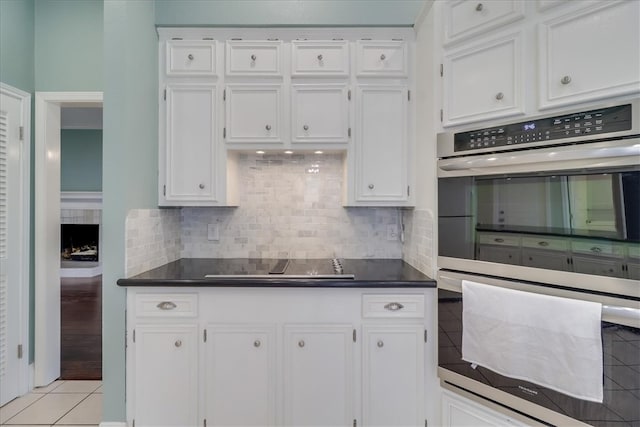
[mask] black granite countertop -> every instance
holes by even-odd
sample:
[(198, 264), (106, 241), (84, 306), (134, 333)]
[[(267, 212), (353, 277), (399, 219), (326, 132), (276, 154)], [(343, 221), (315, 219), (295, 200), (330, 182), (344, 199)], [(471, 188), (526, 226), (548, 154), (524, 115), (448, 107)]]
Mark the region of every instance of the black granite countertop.
[[(355, 279), (340, 279), (332, 277), (322, 278), (303, 277), (299, 278), (288, 278), (284, 275), (268, 275), (269, 270), (277, 263), (278, 259), (227, 259), (183, 258), (132, 277), (119, 279), (116, 284), (123, 286), (205, 287), (310, 287), (375, 288), (395, 287), (410, 288), (436, 288), (435, 281), (400, 259), (340, 259), (344, 274), (353, 274)], [(291, 259), (286, 274), (298, 274), (305, 269), (310, 270), (312, 274), (322, 274), (322, 271), (316, 273), (316, 268), (324, 266), (332, 260), (295, 260)], [(208, 275), (233, 275), (237, 278), (219, 277), (204, 277)], [(241, 277), (245, 275), (261, 275), (268, 276), (259, 278)]]

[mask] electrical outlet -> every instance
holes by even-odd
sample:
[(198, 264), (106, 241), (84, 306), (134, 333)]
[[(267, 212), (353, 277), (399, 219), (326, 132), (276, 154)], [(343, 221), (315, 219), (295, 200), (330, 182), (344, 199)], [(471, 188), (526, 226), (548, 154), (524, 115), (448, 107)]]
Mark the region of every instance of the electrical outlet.
[(397, 224), (388, 224), (387, 227), (387, 240), (392, 241), (397, 240), (398, 238), (398, 229)]
[(216, 224), (208, 224), (207, 227), (207, 236), (209, 241), (219, 241), (220, 237), (219, 236), (219, 226), (216, 222)]

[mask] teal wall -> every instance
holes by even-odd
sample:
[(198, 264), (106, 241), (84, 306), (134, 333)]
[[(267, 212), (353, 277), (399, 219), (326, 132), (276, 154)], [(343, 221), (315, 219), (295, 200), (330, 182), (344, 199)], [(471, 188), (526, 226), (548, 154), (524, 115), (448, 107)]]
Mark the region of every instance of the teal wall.
[(102, 191), (102, 130), (93, 129), (89, 130), (71, 129), (63, 129), (61, 132), (61, 191), (90, 191), (97, 192)]
[(157, 207), (158, 109), (158, 43), (154, 19), (154, 2), (150, 0), (104, 0), (104, 65), (103, 156), (103, 288), (103, 420), (116, 422), (125, 420), (125, 350), (123, 345), (125, 337), (125, 289), (117, 286), (116, 281), (125, 275), (125, 239), (124, 232), (126, 215), (130, 209)]
[(34, 0), (0, 0), (0, 81), (27, 92), (33, 92), (34, 86)]
[(35, 90), (40, 91), (101, 91), (103, 86), (103, 0), (36, 0), (35, 15)]
[(412, 26), (425, 2), (424, 0), (305, 0), (161, 0), (156, 3), (156, 23), (161, 26), (186, 26), (190, 25), (211, 26), (228, 26), (232, 25), (253, 26), (378, 26)]

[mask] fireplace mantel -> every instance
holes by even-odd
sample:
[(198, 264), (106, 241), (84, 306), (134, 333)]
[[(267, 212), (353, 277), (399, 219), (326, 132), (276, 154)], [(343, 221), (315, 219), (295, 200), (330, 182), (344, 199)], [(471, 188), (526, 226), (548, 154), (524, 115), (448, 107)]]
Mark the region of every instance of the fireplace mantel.
[(92, 192), (70, 191), (63, 191), (61, 194), (61, 209), (102, 209), (102, 192)]

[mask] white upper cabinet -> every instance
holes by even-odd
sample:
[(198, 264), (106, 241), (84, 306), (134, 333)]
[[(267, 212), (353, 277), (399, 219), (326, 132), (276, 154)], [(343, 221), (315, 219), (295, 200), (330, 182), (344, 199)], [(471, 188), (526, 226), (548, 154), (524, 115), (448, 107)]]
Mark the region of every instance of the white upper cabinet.
[(227, 143), (282, 143), (283, 119), (283, 100), (281, 84), (229, 84), (226, 88), (226, 122), (225, 135)]
[(606, 1), (589, 8), (571, 12), (559, 17), (543, 22), (539, 25), (539, 58), (540, 92), (539, 105), (540, 109), (588, 101), (640, 92), (640, 1)]
[(347, 77), (349, 74), (349, 45), (347, 41), (340, 40), (332, 41), (309, 41), (293, 40), (291, 43), (292, 49), (291, 72), (292, 77), (300, 77), (304, 76), (313, 77), (319, 77), (323, 76), (334, 77)]
[(409, 201), (408, 168), (408, 102), (407, 87), (398, 85), (360, 85), (357, 90), (356, 142), (354, 147), (355, 161), (355, 202), (387, 202), (401, 203)]
[(292, 115), (292, 121), (291, 134), (293, 142), (310, 143), (347, 143), (349, 139), (349, 112), (348, 89), (346, 84), (294, 84), (291, 91), (292, 99), (291, 105)]
[(357, 76), (362, 77), (407, 77), (408, 65), (407, 44), (401, 40), (392, 40), (388, 41), (380, 40), (358, 40), (356, 44), (356, 56)]
[(231, 40), (226, 42), (226, 76), (282, 76), (282, 41), (257, 41)]
[(521, 33), (516, 33), (497, 39), (482, 39), (472, 45), (466, 45), (461, 49), (449, 51), (444, 59), (443, 70), (444, 97), (443, 102), (443, 125), (447, 126), (521, 114), (524, 112), (523, 97)]
[(167, 84), (166, 89), (164, 142), (164, 152), (161, 152), (161, 174), (160, 205), (182, 205), (214, 202), (218, 200), (215, 171), (217, 158), (216, 137), (217, 128), (216, 113), (217, 90), (215, 85), (205, 84)]
[(524, 17), (524, 2), (520, 0), (479, 0), (475, 1), (467, 0), (458, 0), (445, 3), (444, 18), (444, 43), (448, 44), (459, 41), (464, 40), (493, 29), (500, 28), (508, 24)]
[(216, 75), (216, 45), (214, 40), (191, 40), (187, 41), (181, 40), (170, 40), (166, 42), (166, 75), (173, 77), (196, 76), (212, 76)]

